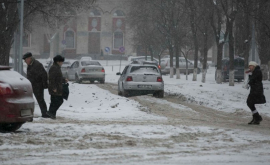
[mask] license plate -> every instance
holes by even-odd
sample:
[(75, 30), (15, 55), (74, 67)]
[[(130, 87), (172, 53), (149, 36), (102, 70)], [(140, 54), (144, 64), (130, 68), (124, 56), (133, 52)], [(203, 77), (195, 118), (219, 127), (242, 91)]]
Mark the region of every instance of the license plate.
[(32, 114), (31, 109), (23, 109), (25, 110), (21, 110), (21, 116), (31, 116)]
[(153, 86), (151, 85), (138, 85), (138, 88), (151, 88)]

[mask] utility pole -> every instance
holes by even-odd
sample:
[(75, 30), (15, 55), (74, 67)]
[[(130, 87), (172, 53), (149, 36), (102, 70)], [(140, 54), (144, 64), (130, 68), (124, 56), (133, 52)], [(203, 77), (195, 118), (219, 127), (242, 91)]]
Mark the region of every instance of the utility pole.
[(255, 61), (255, 33), (254, 20), (252, 22), (252, 40), (251, 45), (252, 43), (251, 47), (252, 49), (251, 60), (254, 61)]
[(23, 74), (23, 67), (21, 59), (22, 59), (23, 47), (23, 19), (24, 13), (23, 15), (24, 11), (23, 12), (24, 8), (24, 0), (20, 0), (21, 4), (20, 9), (20, 41), (19, 52), (19, 56), (18, 60), (19, 62), (19, 66), (18, 70), (20, 74)]

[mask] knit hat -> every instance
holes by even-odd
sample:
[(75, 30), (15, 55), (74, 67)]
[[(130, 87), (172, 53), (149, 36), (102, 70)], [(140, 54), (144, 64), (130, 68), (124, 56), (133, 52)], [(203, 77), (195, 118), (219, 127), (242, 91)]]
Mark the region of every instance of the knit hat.
[(60, 55), (57, 55), (53, 58), (54, 62), (64, 62), (65, 60), (65, 58)]
[(254, 61), (250, 61), (249, 64), (249, 66), (257, 66), (258, 64)]
[(24, 54), (22, 59), (25, 60), (27, 58), (32, 56), (32, 53), (30, 52), (28, 52)]

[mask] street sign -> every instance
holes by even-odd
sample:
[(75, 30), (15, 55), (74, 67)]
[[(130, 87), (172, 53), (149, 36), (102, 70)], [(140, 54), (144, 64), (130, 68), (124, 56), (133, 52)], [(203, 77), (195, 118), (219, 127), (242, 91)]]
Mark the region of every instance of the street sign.
[(119, 51), (122, 53), (124, 53), (125, 49), (123, 45), (122, 47), (119, 48)]
[(65, 45), (66, 45), (66, 40), (62, 40), (62, 44)]
[(105, 47), (105, 52), (109, 52), (110, 50), (110, 48), (109, 47)]

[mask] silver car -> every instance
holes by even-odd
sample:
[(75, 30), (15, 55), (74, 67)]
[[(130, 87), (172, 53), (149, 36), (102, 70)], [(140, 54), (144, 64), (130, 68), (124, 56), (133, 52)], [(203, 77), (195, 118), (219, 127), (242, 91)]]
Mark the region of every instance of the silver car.
[(94, 81), (99, 81), (100, 83), (104, 83), (105, 81), (105, 71), (103, 67), (98, 61), (88, 60), (80, 59), (82, 60), (74, 61), (70, 67), (68, 67), (67, 74), (63, 76), (70, 80), (74, 80), (78, 83), (80, 83), (85, 80), (87, 80), (91, 82), (92, 83), (94, 83)]
[(118, 93), (119, 95), (123, 95), (126, 97), (134, 95), (149, 94), (153, 94), (153, 96), (158, 97), (164, 97), (164, 83), (160, 70), (156, 65), (146, 64), (129, 64), (129, 65), (125, 67), (122, 73), (118, 72), (117, 75), (121, 75), (118, 81)]
[[(194, 67), (193, 62), (191, 62), (191, 61), (187, 59), (187, 60), (183, 57), (179, 57), (179, 65), (180, 73), (184, 73), (185, 75), (186, 71), (186, 60), (188, 64), (188, 74), (191, 73), (193, 73)], [(164, 58), (160, 60), (162, 61), (161, 62), (160, 65), (162, 74), (169, 74), (170, 72), (170, 58)], [(176, 73), (176, 59), (174, 56), (173, 62), (174, 74)], [(202, 71), (201, 70), (198, 66), (198, 70), (197, 72), (198, 74)]]
[[(62, 73), (64, 77), (67, 75), (68, 66), (69, 68), (71, 65), (71, 61), (67, 61), (65, 60), (62, 65), (61, 68)], [(45, 66), (45, 68), (48, 74), (50, 68), (53, 64), (53, 63), (52, 59), (48, 64), (48, 66)]]

